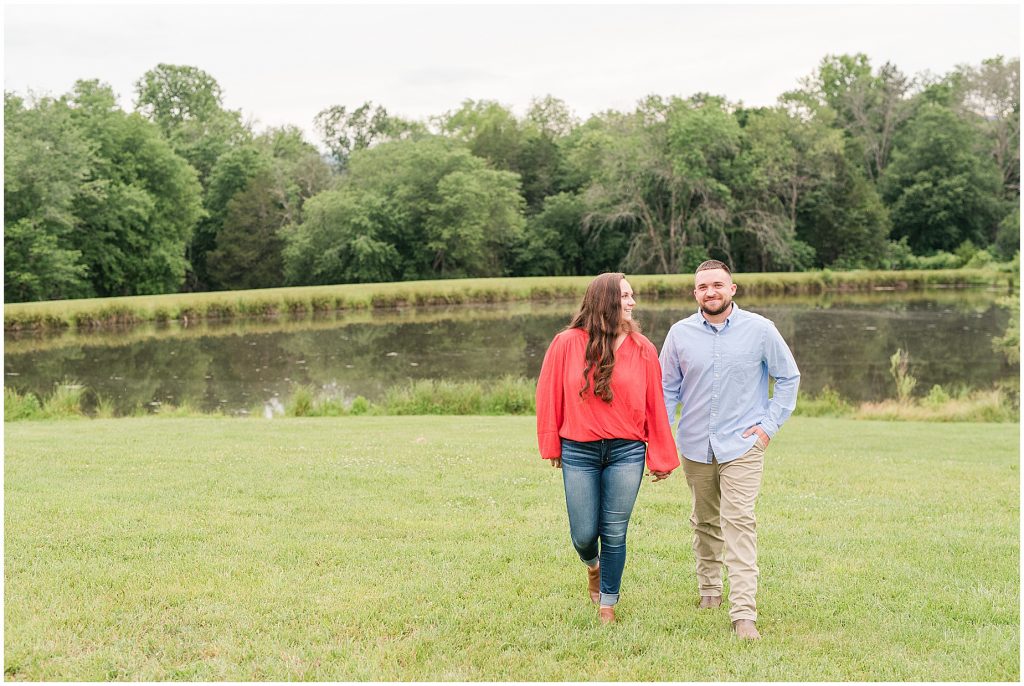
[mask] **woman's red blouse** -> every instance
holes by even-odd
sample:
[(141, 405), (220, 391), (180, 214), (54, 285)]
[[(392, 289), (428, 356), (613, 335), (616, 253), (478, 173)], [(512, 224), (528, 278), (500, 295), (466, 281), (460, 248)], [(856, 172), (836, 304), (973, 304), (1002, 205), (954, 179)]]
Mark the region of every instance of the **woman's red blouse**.
[(547, 350), (538, 382), (536, 401), (538, 441), (542, 459), (561, 457), (560, 437), (576, 441), (593, 441), (612, 438), (645, 441), (648, 445), (646, 462), (649, 469), (662, 472), (670, 472), (680, 464), (676, 447), (667, 418), (661, 381), (661, 369), (656, 349), (648, 339), (639, 333), (629, 334), (615, 353), (615, 364), (611, 378), (612, 402), (607, 403), (594, 395), (592, 373), (590, 387), (583, 398), (578, 394), (583, 385), (583, 373), (588, 335), (583, 329), (575, 328), (558, 333)]

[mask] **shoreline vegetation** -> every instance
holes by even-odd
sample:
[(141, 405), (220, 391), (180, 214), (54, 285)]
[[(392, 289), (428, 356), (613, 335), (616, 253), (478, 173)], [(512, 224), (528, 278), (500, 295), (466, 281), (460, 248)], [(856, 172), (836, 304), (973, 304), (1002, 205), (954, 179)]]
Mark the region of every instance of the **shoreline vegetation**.
[[(249, 410), (230, 414), (217, 410), (206, 412), (188, 403), (139, 405), (132, 414), (116, 414), (110, 401), (79, 384), (69, 381), (57, 384), (51, 396), (41, 398), (30, 392), (22, 394), (10, 387), (4, 388), (4, 422), (83, 418), (102, 419), (156, 416), (163, 417), (281, 418), (308, 417), (470, 415), (483, 416), (532, 415), (535, 411), (535, 381), (523, 377), (507, 376), (491, 382), (435, 380), (421, 380), (390, 388), (383, 399), (373, 402), (361, 396), (350, 398), (329, 396), (316, 386), (300, 386), (285, 400), (258, 404)], [(897, 397), (876, 402), (849, 402), (828, 386), (815, 395), (801, 391), (794, 416), (893, 421), (1004, 423), (1019, 422), (1019, 389), (998, 385), (990, 389), (948, 388), (936, 385), (923, 395), (913, 396), (909, 393), (917, 381), (904, 372), (897, 380)]]
[[(205, 320), (227, 320), (283, 314), (302, 315), (340, 311), (395, 308), (406, 306), (472, 304), (578, 298), (582, 295), (592, 276), (466, 279), (350, 284), (89, 299), (4, 304), (4, 331), (91, 330), (153, 322), (177, 321), (184, 325)], [(736, 280), (743, 295), (812, 294), (882, 290), (919, 290), (929, 288), (995, 287), (1015, 291), (1019, 285), (1019, 270), (966, 269), (883, 271), (856, 270), (737, 274)], [(629, 275), (637, 293), (645, 298), (689, 297), (693, 276), (691, 274)]]

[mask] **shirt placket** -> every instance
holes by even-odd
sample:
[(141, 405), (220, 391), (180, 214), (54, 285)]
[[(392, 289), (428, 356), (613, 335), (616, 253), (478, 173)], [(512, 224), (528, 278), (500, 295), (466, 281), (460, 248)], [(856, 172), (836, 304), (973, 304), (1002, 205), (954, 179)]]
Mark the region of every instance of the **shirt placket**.
[[(719, 406), (719, 402), (721, 394), (720, 385), (722, 376), (721, 333), (718, 329), (712, 328), (713, 342), (712, 375), (712, 391), (709, 428), (709, 446), (712, 453), (717, 453), (717, 448), (714, 444), (717, 437)], [(709, 454), (709, 463), (712, 461)]]

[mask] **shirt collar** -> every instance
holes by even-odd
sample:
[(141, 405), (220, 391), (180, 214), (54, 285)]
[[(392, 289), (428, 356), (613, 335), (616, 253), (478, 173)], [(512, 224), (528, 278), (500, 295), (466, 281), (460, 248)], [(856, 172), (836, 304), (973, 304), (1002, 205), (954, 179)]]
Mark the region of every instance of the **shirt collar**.
[(716, 330), (723, 330), (731, 324), (732, 320), (740, 310), (737, 304), (733, 301), (730, 313), (723, 324), (718, 325), (714, 325), (707, 321), (699, 307), (697, 310), (697, 315), (705, 328), (712, 328)]

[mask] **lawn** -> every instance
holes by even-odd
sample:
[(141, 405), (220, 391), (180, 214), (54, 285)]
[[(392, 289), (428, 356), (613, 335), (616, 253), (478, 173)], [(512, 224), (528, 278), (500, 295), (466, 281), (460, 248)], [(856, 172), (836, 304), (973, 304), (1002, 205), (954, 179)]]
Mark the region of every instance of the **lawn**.
[(569, 542), (560, 475), (536, 456), (532, 417), (445, 416), (260, 419), (170, 418), (22, 422), (5, 425), (4, 667), (7, 680), (597, 680), (676, 681), (757, 680), (1019, 681), (1019, 427), (1014, 424), (945, 424), (794, 417), (769, 448), (759, 510), (761, 584), (758, 596), (762, 641), (750, 645), (730, 637), (727, 609), (698, 611), (687, 517), (690, 498), (681, 471), (659, 484), (644, 482), (634, 515), (617, 625), (602, 627), (586, 595), (584, 571)]

